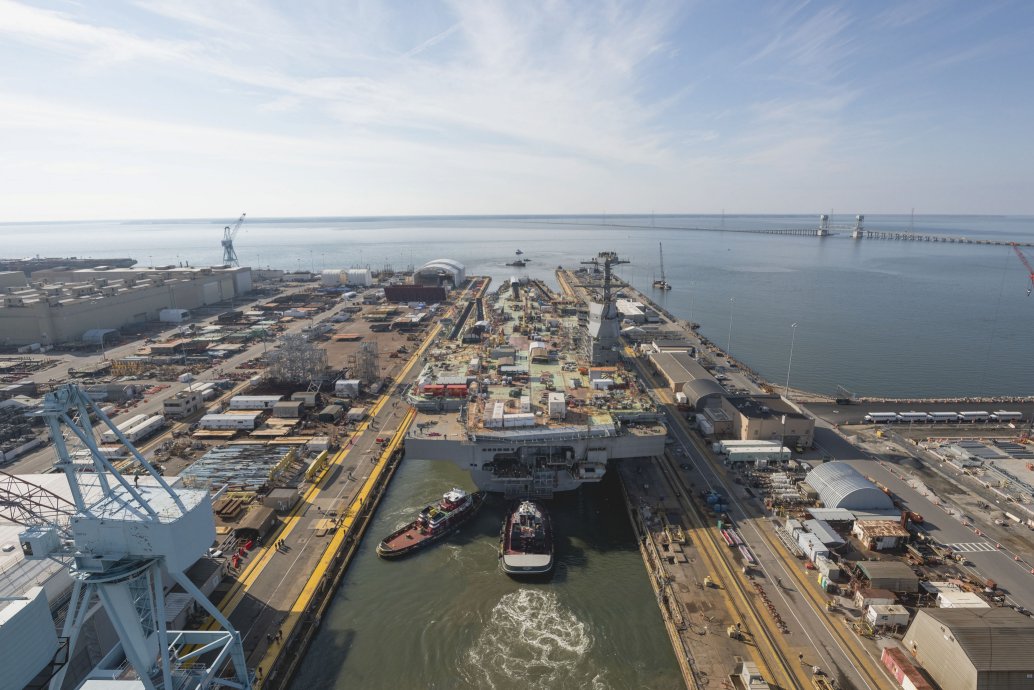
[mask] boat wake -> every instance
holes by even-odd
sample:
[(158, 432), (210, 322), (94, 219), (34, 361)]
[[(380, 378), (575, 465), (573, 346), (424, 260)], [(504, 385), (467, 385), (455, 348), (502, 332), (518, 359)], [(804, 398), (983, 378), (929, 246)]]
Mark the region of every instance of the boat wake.
[(584, 663), (593, 641), (586, 625), (560, 603), (555, 593), (531, 589), (521, 589), (502, 597), (493, 609), (484, 629), (464, 658), (459, 670), (464, 679), (473, 687), (550, 689), (560, 687), (579, 687), (606, 688), (597, 670)]
[(391, 520), (391, 524), (396, 525), (389, 531), (394, 531), (402, 528), (414, 520), (422, 509), (428, 504), (417, 504), (400, 506), (394, 510), (385, 513), (385, 520)]

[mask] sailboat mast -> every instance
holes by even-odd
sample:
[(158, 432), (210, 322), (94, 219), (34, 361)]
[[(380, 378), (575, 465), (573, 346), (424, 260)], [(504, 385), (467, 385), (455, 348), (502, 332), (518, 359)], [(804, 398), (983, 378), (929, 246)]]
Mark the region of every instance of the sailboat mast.
[(660, 263), (661, 279), (662, 282), (666, 282), (666, 278), (664, 269), (663, 256), (663, 244), (659, 242)]

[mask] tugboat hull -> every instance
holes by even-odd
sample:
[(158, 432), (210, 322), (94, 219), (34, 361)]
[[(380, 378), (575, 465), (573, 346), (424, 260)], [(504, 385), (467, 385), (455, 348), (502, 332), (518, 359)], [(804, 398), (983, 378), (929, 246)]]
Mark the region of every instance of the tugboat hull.
[(548, 514), (542, 506), (534, 502), (524, 501), (511, 511), (504, 522), (500, 538), (500, 566), (504, 573), (513, 577), (525, 577), (546, 575), (552, 571), (554, 563), (553, 537), (551, 522)]
[(379, 556), (386, 559), (398, 559), (428, 547), (452, 533), (477, 514), (483, 504), (485, 493), (480, 491), (470, 495), (471, 503), (469, 507), (454, 516), (450, 517), (446, 523), (441, 525), (432, 531), (426, 528), (419, 518), (384, 538), (377, 546), (376, 551)]

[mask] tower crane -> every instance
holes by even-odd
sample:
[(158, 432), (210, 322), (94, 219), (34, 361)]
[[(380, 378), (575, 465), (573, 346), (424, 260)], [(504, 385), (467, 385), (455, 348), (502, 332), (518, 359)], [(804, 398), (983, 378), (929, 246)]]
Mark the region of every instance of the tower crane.
[(1034, 268), (1016, 243), (1011, 243), (1012, 248), (1026, 268), (1028, 272), (1031, 283), (1027, 290), (1027, 296), (1030, 296), (1034, 290)]
[[(36, 414), (46, 421), (57, 452), (56, 469), (65, 475), (71, 493), (71, 502), (20, 478), (0, 477), (0, 514), (27, 527), (18, 537), (26, 560), (54, 559), (70, 563), (72, 591), (61, 634), (73, 651), (96, 598), (107, 614), (119, 638), (121, 653), (116, 649), (102, 660), (104, 678), (123, 677), (118, 670), (123, 657), (135, 675), (132, 685), (143, 690), (206, 690), (215, 686), (247, 690), (253, 686), (240, 635), (184, 572), (206, 553), (215, 537), (210, 491), (171, 485), (140, 453), (91, 398), (75, 384), (65, 384), (48, 393)], [(174, 581), (217, 621), (221, 629), (180, 631), (167, 629), (165, 595), (166, 579)], [(99, 450), (90, 419), (91, 414), (115, 434), (150, 479), (126, 479)], [(68, 440), (82, 444), (90, 453), (91, 472), (78, 472), (69, 451)], [(50, 680), (50, 690), (60, 690), (67, 669), (64, 665)]]
[(233, 245), (233, 241), (238, 233), (245, 219), (246, 213), (243, 213), (233, 227), (225, 226), (223, 238), (221, 242), (223, 249), (223, 264), (239, 267), (239, 261)]

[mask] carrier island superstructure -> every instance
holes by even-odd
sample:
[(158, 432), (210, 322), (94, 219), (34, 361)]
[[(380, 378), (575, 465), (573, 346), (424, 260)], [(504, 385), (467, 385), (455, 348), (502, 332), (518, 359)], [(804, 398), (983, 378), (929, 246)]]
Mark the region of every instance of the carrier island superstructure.
[(577, 274), (593, 284), (596, 303), (584, 304), (556, 295), (541, 282), (514, 279), (490, 295), (474, 293), (470, 305), (456, 305), (457, 321), (444, 321), (441, 339), (429, 351), (419, 378), (406, 397), (421, 412), (405, 441), (407, 459), (449, 460), (469, 471), (478, 488), (512, 497), (545, 498), (603, 478), (610, 460), (654, 456), (663, 453), (666, 433), (661, 414), (633, 372), (624, 366), (619, 341), (619, 319), (611, 291), (611, 267), (623, 262), (612, 252), (603, 252)]

